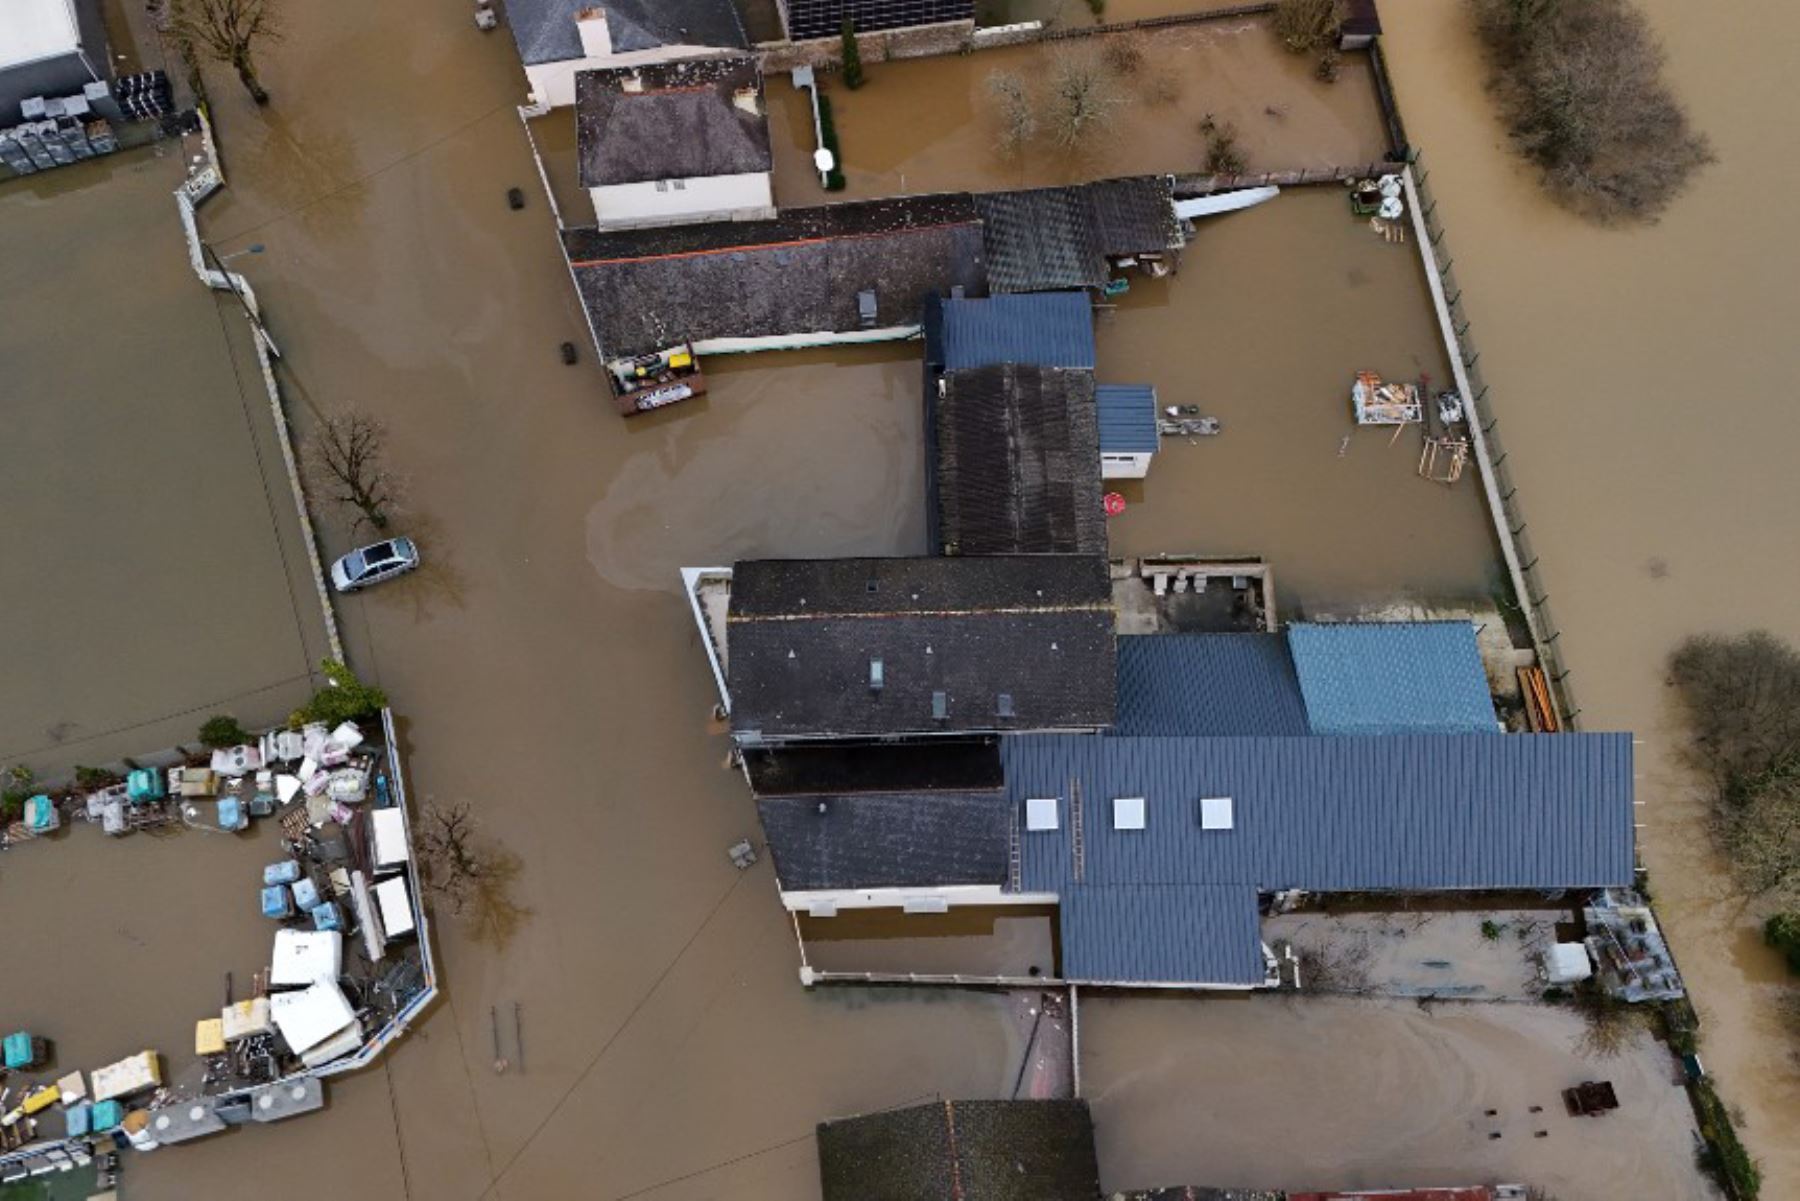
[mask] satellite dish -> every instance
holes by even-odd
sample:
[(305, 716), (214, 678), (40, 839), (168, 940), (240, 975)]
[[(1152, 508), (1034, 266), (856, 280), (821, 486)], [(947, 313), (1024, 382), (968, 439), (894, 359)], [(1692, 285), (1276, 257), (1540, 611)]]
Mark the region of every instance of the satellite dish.
[(833, 153), (827, 148), (821, 146), (815, 150), (813, 158), (816, 169), (821, 173), (827, 173), (834, 169), (835, 159)]

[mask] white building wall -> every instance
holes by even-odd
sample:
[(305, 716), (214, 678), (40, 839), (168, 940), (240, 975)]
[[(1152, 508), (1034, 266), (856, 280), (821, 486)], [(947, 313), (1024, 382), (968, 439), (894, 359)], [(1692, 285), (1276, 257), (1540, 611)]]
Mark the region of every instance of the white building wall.
[(1151, 453), (1124, 454), (1102, 453), (1102, 479), (1138, 479), (1147, 477), (1152, 457)]
[(1054, 893), (1011, 893), (996, 885), (949, 885), (934, 887), (908, 888), (882, 888), (862, 890), (796, 890), (780, 892), (782, 903), (788, 910), (823, 917), (834, 911), (876, 908), (905, 908), (909, 903), (936, 902), (946, 907), (1045, 906), (1057, 904), (1058, 896)]
[(530, 65), (525, 66), (533, 104), (553, 108), (572, 105), (575, 100), (575, 77), (579, 71), (642, 65), (669, 61), (726, 56), (743, 53), (722, 48), (695, 46), (666, 46), (648, 50), (619, 53)]
[(707, 220), (741, 220), (764, 219), (775, 216), (771, 177), (769, 173), (745, 173), (603, 186), (589, 189), (598, 225), (602, 229), (671, 225)]

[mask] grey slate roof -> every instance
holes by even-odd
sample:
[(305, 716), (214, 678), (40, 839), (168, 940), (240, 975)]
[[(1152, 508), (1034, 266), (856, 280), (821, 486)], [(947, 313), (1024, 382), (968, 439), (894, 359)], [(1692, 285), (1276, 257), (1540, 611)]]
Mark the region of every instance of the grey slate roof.
[(973, 19), (973, 0), (786, 0), (789, 37), (799, 40), (839, 36), (844, 15), (851, 15), (856, 31), (863, 32)]
[(582, 297), (608, 356), (642, 354), (684, 341), (850, 331), (860, 328), (859, 292), (875, 291), (878, 328), (917, 325), (926, 297), (960, 286), (976, 296), (986, 289), (978, 220), (966, 193), (848, 203), (785, 211), (772, 220), (710, 223), (605, 232), (590, 228), (564, 230), (563, 241)]
[(1172, 251), (1184, 244), (1179, 223), (1174, 213), (1171, 181), (1165, 177), (1132, 177), (1074, 186), (978, 194), (974, 202), (982, 217), (991, 288), (997, 293), (1032, 292), (1073, 288), (1100, 288), (1110, 277), (1109, 256)]
[(1276, 634), (1236, 633), (1125, 635), (1117, 639), (1119, 682), (1118, 717), (1112, 733), (1124, 736), (1302, 736), (1310, 733), (1304, 702), (1284, 636)]
[(843, 795), (762, 797), (756, 802), (783, 891), (1003, 884), (1008, 870), (1010, 810), (1003, 793), (870, 793)]
[(1107, 545), (1092, 372), (1008, 364), (948, 372), (935, 399), (936, 469), (933, 477), (938, 513), (938, 537), (942, 553), (968, 555), (1055, 553), (1105, 554)]
[[(733, 56), (579, 72), (576, 78), (576, 108), (581, 184), (586, 187), (770, 171), (772, 161), (760, 66), (753, 56)], [(740, 91), (754, 96), (748, 107), (737, 102)]]
[(575, 16), (586, 9), (599, 8), (606, 13), (615, 54), (678, 45), (747, 49), (750, 43), (733, 0), (506, 0), (506, 15), (523, 62), (530, 65), (584, 58)]
[(821, 1123), (816, 1129), (823, 1201), (1100, 1201), (1100, 1183), (1091, 1116), (1084, 1101), (949, 1101)]
[[(1254, 909), (1255, 894), (1293, 888), (1317, 891), (1428, 891), (1470, 889), (1555, 889), (1623, 884), (1633, 877), (1632, 747), (1629, 734), (1405, 735), (1388, 737), (1154, 738), (1048, 736), (1007, 738), (1001, 750), (1021, 844), (1021, 891), (1062, 896), (1064, 962), (1080, 965), (1117, 952), (1085, 945), (1094, 937), (1142, 950), (1142, 960), (1104, 960), (1118, 981), (1253, 984), (1262, 979), (1250, 946), (1228, 939), (1229, 915), (1196, 916), (1196, 905)], [(1028, 797), (1059, 797), (1062, 819), (1056, 832), (1023, 832), (1022, 808)], [(1177, 892), (1122, 898), (1074, 899), (1077, 892), (1149, 885), (1203, 886), (1221, 891)], [(1198, 803), (1205, 797), (1232, 797), (1235, 823), (1231, 830), (1201, 830)], [(1145, 797), (1146, 829), (1125, 832), (1112, 827), (1112, 801), (1120, 797)], [(1078, 819), (1084, 840), (1080, 860), (1074, 854), (1072, 829)], [(1194, 974), (1172, 981), (1158, 976), (1176, 967)], [(1108, 917), (1130, 918), (1131, 929), (1109, 927)]]
[(1497, 720), (1472, 625), (1465, 621), (1290, 624), (1287, 635), (1313, 732), (1322, 734), (1499, 733)]
[[(727, 625), (729, 686), (734, 736), (747, 743), (795, 738), (845, 738), (1105, 727), (1114, 719), (1116, 690), (1112, 605), (1106, 562), (1101, 556), (1032, 556), (751, 561), (735, 565)], [(870, 684), (872, 660), (882, 662), (883, 687), (877, 692)], [(934, 715), (935, 694), (942, 692), (945, 717)]]
[(933, 297), (926, 355), (930, 366), (951, 371), (1010, 362), (1037, 366), (1093, 369), (1096, 356), (1092, 304), (1082, 292), (1051, 292), (1027, 295), (999, 295), (982, 298)]
[(1099, 444), (1102, 454), (1155, 453), (1160, 447), (1156, 393), (1152, 386), (1139, 384), (1099, 384), (1096, 389), (1099, 430)]

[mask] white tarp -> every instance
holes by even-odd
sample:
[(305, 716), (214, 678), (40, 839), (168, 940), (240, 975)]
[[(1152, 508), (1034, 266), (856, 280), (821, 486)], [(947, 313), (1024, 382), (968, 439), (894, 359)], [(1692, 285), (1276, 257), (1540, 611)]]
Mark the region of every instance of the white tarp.
[(342, 935), (336, 931), (314, 931), (284, 928), (276, 931), (271, 964), (270, 984), (276, 987), (307, 985), (320, 980), (335, 981), (341, 973), (342, 953)]
[(1176, 217), (1186, 220), (1238, 210), (1262, 203), (1278, 196), (1281, 188), (1271, 185), (1216, 193), (1197, 198), (1177, 200), (1175, 204)]
[(274, 994), (271, 999), (271, 1012), (274, 1023), (291, 1049), (297, 1054), (303, 1054), (325, 1040), (338, 1034), (354, 1021), (354, 1014), (348, 1001), (335, 981), (321, 980), (303, 990)]
[(269, 1001), (265, 995), (224, 1006), (221, 1011), (222, 1036), (228, 1043), (272, 1030)]
[(374, 888), (383, 926), (390, 939), (408, 933), (416, 928), (405, 876), (397, 876), (379, 883)]
[(407, 841), (405, 816), (398, 806), (371, 810), (370, 819), (373, 836), (375, 865), (377, 869), (401, 865), (411, 859)]
[(1554, 944), (1544, 952), (1544, 970), (1548, 983), (1558, 985), (1577, 983), (1592, 977), (1592, 966), (1585, 944), (1578, 943)]
[[(0, 8), (0, 68), (6, 68), (73, 53), (79, 46), (79, 31), (71, 0), (6, 0)], [(16, 122), (18, 114), (13, 112), (11, 119)]]
[(93, 1087), (93, 1098), (96, 1102), (126, 1097), (161, 1084), (162, 1080), (158, 1058), (154, 1051), (146, 1050), (114, 1063), (93, 1070), (91, 1076)]

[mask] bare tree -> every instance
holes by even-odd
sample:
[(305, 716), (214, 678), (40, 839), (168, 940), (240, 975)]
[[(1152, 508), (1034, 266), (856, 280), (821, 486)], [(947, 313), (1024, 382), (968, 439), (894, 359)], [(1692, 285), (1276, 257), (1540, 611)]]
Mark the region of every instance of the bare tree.
[(416, 838), (425, 885), (430, 894), (443, 902), (452, 914), (464, 922), (473, 938), (501, 951), (532, 913), (513, 899), (512, 889), (524, 866), (518, 856), (483, 832), (467, 804), (459, 803), (446, 808), (429, 801), (423, 808)]
[(169, 0), (165, 27), (190, 61), (196, 52), (233, 69), (257, 105), (267, 104), (270, 96), (259, 80), (253, 58), (257, 46), (279, 39), (274, 0)]
[(1074, 149), (1113, 124), (1119, 110), (1126, 102), (1101, 56), (1090, 47), (1070, 47), (1059, 52), (1053, 59), (1048, 77), (1048, 92), (1044, 106), (1046, 131), (1056, 144), (1065, 149)]
[(1584, 1023), (1582, 1033), (1577, 1036), (1574, 1048), (1576, 1053), (1586, 1058), (1602, 1060), (1616, 1058), (1631, 1046), (1639, 1032), (1647, 1029), (1646, 1011), (1634, 1007), (1590, 981), (1575, 992), (1576, 1008)]
[(1277, 0), (1272, 21), (1276, 33), (1288, 51), (1299, 54), (1325, 51), (1335, 43), (1345, 15), (1342, 0)]
[(1000, 119), (1000, 128), (997, 141), (1003, 154), (1017, 154), (1036, 137), (1038, 126), (1036, 106), (1024, 78), (1016, 72), (995, 70), (988, 75), (986, 85), (997, 106)]
[(353, 529), (365, 523), (379, 531), (387, 528), (402, 491), (401, 480), (386, 466), (386, 429), (377, 419), (356, 409), (326, 416), (307, 443), (306, 464), (316, 490), (332, 502), (357, 514)]

